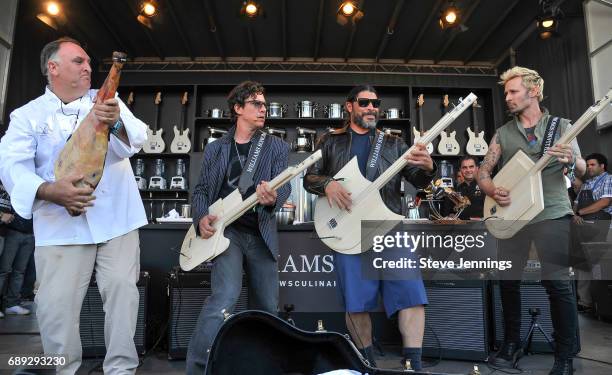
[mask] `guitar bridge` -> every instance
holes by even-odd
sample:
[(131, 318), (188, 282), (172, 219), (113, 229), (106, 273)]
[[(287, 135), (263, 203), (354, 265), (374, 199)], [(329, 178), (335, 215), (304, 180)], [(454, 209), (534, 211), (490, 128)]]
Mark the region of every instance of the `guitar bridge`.
[(333, 218), (328, 221), (328, 227), (331, 229), (333, 229), (338, 225), (336, 220), (337, 219)]

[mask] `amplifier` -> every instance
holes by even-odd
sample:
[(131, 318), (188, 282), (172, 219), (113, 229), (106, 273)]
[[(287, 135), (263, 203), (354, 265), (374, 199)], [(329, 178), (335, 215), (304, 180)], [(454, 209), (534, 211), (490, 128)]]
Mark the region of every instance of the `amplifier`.
[[(525, 280), (521, 282), (520, 290), (521, 294), (521, 340), (525, 340), (531, 324), (531, 316), (529, 313), (529, 308), (540, 308), (540, 313), (538, 320), (543, 330), (551, 337), (553, 330), (548, 295), (545, 289), (538, 281)], [(504, 337), (503, 314), (499, 283), (493, 284), (493, 314), (495, 338), (495, 343), (498, 348), (503, 342)], [(545, 337), (536, 329), (533, 336), (530, 350), (537, 352), (545, 352), (549, 353), (553, 351), (548, 344)]]
[(441, 357), (445, 359), (472, 360), (485, 360), (488, 356), (489, 331), (488, 326), (488, 285), (486, 281), (480, 280), (433, 280), (431, 281), (424, 281), (429, 302), (425, 309), (425, 316), (426, 322), (423, 345), (423, 355), (427, 357)]
[[(94, 275), (92, 278), (82, 305), (80, 317), (80, 333), (83, 357), (104, 357), (106, 351), (104, 337), (104, 332), (105, 314), (102, 301)], [(149, 272), (141, 272), (137, 286), (139, 293), (139, 304), (136, 330), (134, 340), (138, 354), (144, 354), (146, 350), (146, 343), (147, 303), (150, 279)]]
[[(169, 310), (168, 335), (168, 359), (184, 359), (186, 356), (188, 345), (204, 303), (207, 297), (211, 295), (211, 275), (209, 270), (203, 269), (204, 272), (184, 272), (174, 269), (168, 276), (168, 292), (170, 305)], [(234, 312), (242, 311), (248, 309), (248, 288), (246, 283), (246, 279), (243, 275), (242, 289), (239, 298), (235, 307)]]

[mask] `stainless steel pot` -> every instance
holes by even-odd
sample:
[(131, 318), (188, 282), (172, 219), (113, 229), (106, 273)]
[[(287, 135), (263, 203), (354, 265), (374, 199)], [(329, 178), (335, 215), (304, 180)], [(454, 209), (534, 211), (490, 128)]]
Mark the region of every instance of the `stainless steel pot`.
[(282, 225), (289, 225), (293, 224), (295, 218), (296, 206), (289, 203), (285, 203), (282, 207), (276, 214), (276, 218), (277, 224)]
[(213, 108), (209, 111), (211, 119), (212, 118), (222, 118), (224, 115), (224, 111), (218, 108)]
[(264, 129), (268, 134), (275, 135), (279, 137), (283, 140), (285, 140), (286, 136), (286, 130), (282, 129), (272, 128), (273, 127), (268, 127)]
[(325, 112), (328, 118), (335, 119), (339, 119), (343, 118), (343, 107), (341, 104), (337, 103), (332, 103), (325, 107)]
[(311, 152), (314, 150), (314, 146), (316, 134), (316, 130), (299, 127), (296, 128), (297, 132), (297, 136), (294, 143), (294, 148), (296, 152)]
[(181, 207), (181, 212), (180, 216), (184, 218), (190, 218), (191, 216), (191, 205), (189, 204), (182, 204)]
[(397, 108), (388, 108), (386, 112), (386, 118), (389, 119), (399, 119), (401, 115), (400, 114), (400, 110)]
[(301, 101), (297, 103), (296, 104), (296, 111), (299, 118), (313, 118), (315, 117), (315, 113), (318, 108), (318, 104), (315, 103), (311, 101)]
[(268, 117), (273, 118), (281, 118), (283, 117), (285, 112), (286, 112), (286, 105), (282, 105), (281, 103), (274, 102), (270, 102), (272, 103), (269, 103), (268, 112)]

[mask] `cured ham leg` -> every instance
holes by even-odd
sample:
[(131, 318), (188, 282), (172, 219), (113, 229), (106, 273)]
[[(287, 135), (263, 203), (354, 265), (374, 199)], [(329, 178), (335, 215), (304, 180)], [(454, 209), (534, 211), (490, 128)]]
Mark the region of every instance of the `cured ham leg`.
[[(84, 175), (84, 179), (78, 182), (75, 186), (80, 187), (90, 186), (95, 189), (102, 176), (109, 139), (109, 128), (106, 124), (96, 121), (91, 110), (76, 130), (71, 136), (60, 153), (54, 169), (56, 181), (73, 173)], [(120, 52), (113, 52), (113, 64), (108, 75), (98, 93), (96, 101), (103, 101), (110, 98), (114, 98), (119, 84), (121, 70), (126, 60), (127, 54)]]

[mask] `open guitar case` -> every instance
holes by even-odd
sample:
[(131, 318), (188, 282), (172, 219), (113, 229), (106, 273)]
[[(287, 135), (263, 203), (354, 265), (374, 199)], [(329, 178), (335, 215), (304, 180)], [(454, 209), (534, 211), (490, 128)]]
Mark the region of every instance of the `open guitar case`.
[(206, 371), (206, 375), (275, 375), (279, 374), (294, 375), (319, 374), (335, 370), (345, 369), (357, 371), (363, 374), (377, 375), (406, 374), (420, 374), (416, 372), (410, 372), (372, 368), (364, 362), (361, 355), (350, 341), (344, 336), (335, 332), (316, 332), (304, 331), (269, 313), (256, 310), (247, 310), (231, 316), (225, 321), (213, 342)]

